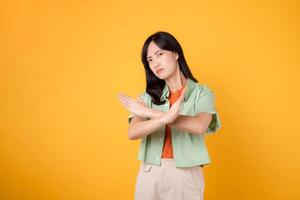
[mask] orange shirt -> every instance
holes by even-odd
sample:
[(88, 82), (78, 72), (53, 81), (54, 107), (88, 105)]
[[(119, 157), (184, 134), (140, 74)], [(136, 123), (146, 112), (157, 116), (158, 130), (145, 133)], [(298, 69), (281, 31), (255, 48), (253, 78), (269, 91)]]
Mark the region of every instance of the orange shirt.
[[(174, 158), (172, 144), (171, 131), (171, 127), (168, 125), (166, 125), (165, 130), (165, 136), (163, 149), (162, 156), (160, 157), (165, 158)], [(184, 87), (182, 87), (182, 88), (173, 92), (170, 91), (169, 100), (170, 104), (170, 108), (173, 105), (180, 96), (182, 91)]]

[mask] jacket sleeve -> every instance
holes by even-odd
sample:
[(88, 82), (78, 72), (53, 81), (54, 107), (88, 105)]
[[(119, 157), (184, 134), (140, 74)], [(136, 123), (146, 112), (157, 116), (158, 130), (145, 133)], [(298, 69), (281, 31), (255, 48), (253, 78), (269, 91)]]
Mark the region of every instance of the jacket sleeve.
[(208, 86), (204, 85), (199, 91), (197, 94), (195, 102), (195, 113), (197, 114), (201, 112), (206, 112), (212, 114), (212, 120), (209, 125), (207, 131), (206, 129), (205, 133), (214, 133), (221, 127), (221, 123), (219, 115), (215, 107), (215, 96), (213, 92)]
[[(149, 96), (146, 92), (142, 92), (144, 93), (139, 94), (139, 98), (140, 96), (141, 98), (147, 106), (149, 106), (149, 102), (148, 104), (149, 100)], [(129, 112), (128, 117), (128, 123), (130, 123), (133, 117), (137, 115), (136, 114), (131, 112)]]

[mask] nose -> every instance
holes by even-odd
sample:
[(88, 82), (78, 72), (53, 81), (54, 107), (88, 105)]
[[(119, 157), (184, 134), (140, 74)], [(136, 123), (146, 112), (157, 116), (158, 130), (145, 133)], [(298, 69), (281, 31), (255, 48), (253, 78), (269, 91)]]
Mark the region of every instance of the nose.
[(154, 61), (154, 68), (157, 68), (160, 64), (158, 61)]

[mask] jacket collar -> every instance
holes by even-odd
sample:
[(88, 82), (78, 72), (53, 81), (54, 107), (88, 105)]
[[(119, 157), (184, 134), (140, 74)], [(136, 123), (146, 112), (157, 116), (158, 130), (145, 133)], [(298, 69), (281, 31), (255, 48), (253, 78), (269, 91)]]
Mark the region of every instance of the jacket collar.
[[(187, 78), (187, 83), (186, 81), (187, 86), (184, 98), (184, 101), (186, 101), (192, 92), (195, 86), (196, 82), (189, 78)], [(169, 94), (170, 92), (168, 87), (166, 83), (165, 86), (164, 86), (160, 100), (162, 101), (169, 97)]]

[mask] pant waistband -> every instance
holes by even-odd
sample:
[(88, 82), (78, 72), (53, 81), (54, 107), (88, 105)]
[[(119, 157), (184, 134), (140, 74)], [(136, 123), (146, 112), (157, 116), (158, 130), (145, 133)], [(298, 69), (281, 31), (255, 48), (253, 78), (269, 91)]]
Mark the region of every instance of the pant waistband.
[[(175, 161), (174, 158), (161, 158), (161, 166), (169, 166), (176, 167)], [(186, 168), (190, 168), (197, 167), (195, 168), (202, 167), (204, 166), (202, 165), (198, 165), (196, 166), (188, 167)]]
[(161, 165), (175, 166), (175, 162), (174, 158), (161, 158)]

